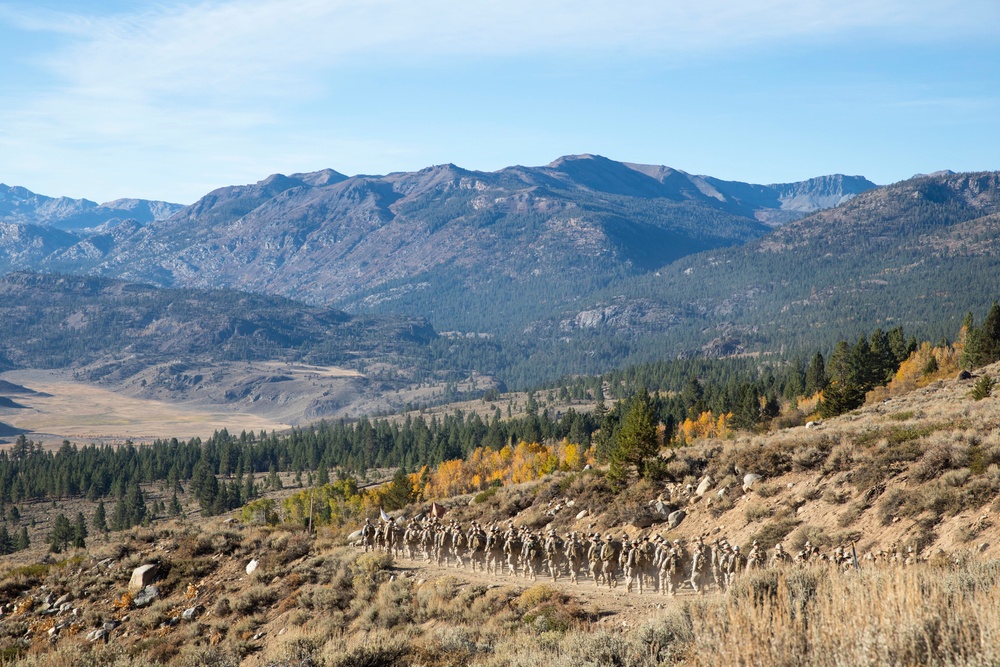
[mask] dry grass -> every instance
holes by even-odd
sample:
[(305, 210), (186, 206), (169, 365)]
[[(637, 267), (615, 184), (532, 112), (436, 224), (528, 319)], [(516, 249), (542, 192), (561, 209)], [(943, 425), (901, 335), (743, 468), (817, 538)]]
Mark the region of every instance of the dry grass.
[(237, 432), (241, 430), (286, 430), (290, 425), (248, 414), (199, 408), (188, 405), (176, 405), (163, 401), (134, 398), (99, 387), (63, 378), (56, 372), (26, 371), (5, 374), (11, 381), (25, 385), (41, 393), (25, 396), (18, 401), (27, 407), (5, 418), (11, 425), (36, 433), (59, 434), (46, 445), (57, 448), (63, 438), (120, 442), (130, 439), (136, 442), (150, 441), (159, 437), (204, 437), (224, 428)]
[(689, 656), (692, 665), (809, 665), (837, 667), (845, 665), (992, 665), (1000, 662), (1000, 608), (995, 604), (1000, 568), (996, 562), (948, 572), (929, 566), (895, 569), (871, 569), (841, 574), (823, 567), (780, 574), (767, 572), (745, 578), (721, 605), (692, 607), (693, 649)]

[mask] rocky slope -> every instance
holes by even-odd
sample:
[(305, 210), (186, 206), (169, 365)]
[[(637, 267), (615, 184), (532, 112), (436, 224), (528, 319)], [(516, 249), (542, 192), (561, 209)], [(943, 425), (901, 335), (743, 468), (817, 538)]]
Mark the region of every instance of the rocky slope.
[(860, 194), (843, 204), (782, 226), (772, 233), (741, 246), (686, 257), (651, 274), (630, 281), (627, 288), (606, 291), (600, 298), (548, 325), (568, 332), (601, 326), (608, 334), (662, 336), (671, 349), (682, 352), (699, 339), (704, 351), (727, 354), (811, 345), (833, 345), (839, 337), (852, 337), (892, 322), (928, 340), (953, 335), (966, 312), (973, 311), (981, 318), (998, 294), (991, 276), (995, 273), (997, 250), (994, 240), (1000, 206), (1000, 172), (965, 174), (942, 173), (920, 177)]
[[(880, 648), (863, 647), (878, 665), (891, 663), (931, 626), (950, 638), (927, 646), (923, 655), (989, 653), (983, 664), (995, 662), (995, 642), (981, 642), (968, 624), (994, 637), (998, 624), (989, 604), (996, 592), (1000, 529), (996, 522), (1000, 492), (1000, 408), (995, 397), (973, 402), (969, 379), (943, 379), (815, 426), (701, 442), (665, 452), (667, 480), (634, 484), (618, 495), (610, 492), (598, 471), (566, 473), (472, 497), (438, 499), (459, 522), (502, 520), (539, 530), (599, 532), (633, 538), (658, 535), (691, 543), (698, 537), (723, 538), (747, 551), (754, 540), (768, 548), (780, 542), (794, 554), (808, 541), (828, 556), (838, 547), (857, 548), (860, 569), (845, 575), (826, 563), (746, 574), (724, 595), (696, 596), (686, 589), (677, 597), (598, 590), (591, 582), (545, 581), (436, 566), (340, 546), (356, 523), (310, 536), (298, 525), (273, 527), (233, 517), (205, 520), (193, 512), (191, 491), (180, 494), (189, 514), (184, 520), (160, 519), (151, 527), (89, 538), (89, 547), (49, 556), (43, 543), (56, 513), (93, 512), (82, 498), (28, 504), (12, 527), (30, 526), (32, 548), (0, 559), (0, 588), (4, 595), (0, 625), (0, 649), (32, 665), (109, 664), (353, 665), (358, 664), (483, 664), (578, 664), (599, 654), (614, 665), (628, 657), (636, 665), (689, 664), (746, 664), (745, 651), (767, 647), (814, 656), (834, 651), (837, 658), (819, 664), (858, 664), (863, 658), (843, 659), (863, 638)], [(901, 553), (911, 564), (866, 558), (880, 552)], [(149, 486), (146, 500), (168, 500), (172, 490)], [(834, 624), (865, 604), (856, 626)], [(407, 516), (427, 511), (428, 501), (402, 509)], [(779, 625), (783, 642), (757, 642), (754, 637), (774, 636)], [(937, 620), (956, 608), (959, 626)], [(818, 659), (787, 659), (783, 664), (816, 664)], [(979, 371), (996, 375), (1000, 364)], [(760, 477), (743, 485), (747, 473)]]

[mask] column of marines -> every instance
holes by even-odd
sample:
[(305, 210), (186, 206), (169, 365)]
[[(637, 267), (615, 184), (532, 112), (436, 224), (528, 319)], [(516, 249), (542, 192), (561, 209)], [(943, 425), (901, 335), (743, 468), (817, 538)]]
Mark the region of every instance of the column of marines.
[(780, 543), (768, 552), (755, 539), (746, 552), (723, 537), (713, 539), (707, 535), (698, 536), (690, 543), (653, 534), (631, 539), (627, 534), (566, 532), (560, 535), (555, 529), (532, 530), (524, 526), (515, 526), (513, 520), (484, 525), (474, 520), (465, 526), (455, 520), (442, 521), (435, 517), (417, 519), (365, 521), (357, 543), (365, 552), (380, 551), (399, 557), (480, 571), (492, 575), (520, 576), (535, 581), (541, 577), (578, 583), (585, 579), (613, 590), (621, 584), (628, 593), (656, 592), (673, 596), (684, 590), (701, 594), (711, 589), (724, 590), (742, 574), (757, 569), (804, 565), (808, 563), (826, 562), (842, 569), (885, 564), (913, 565), (917, 559), (911, 547), (906, 553), (897, 545), (858, 558), (853, 547), (837, 547), (828, 555), (807, 541), (794, 555)]

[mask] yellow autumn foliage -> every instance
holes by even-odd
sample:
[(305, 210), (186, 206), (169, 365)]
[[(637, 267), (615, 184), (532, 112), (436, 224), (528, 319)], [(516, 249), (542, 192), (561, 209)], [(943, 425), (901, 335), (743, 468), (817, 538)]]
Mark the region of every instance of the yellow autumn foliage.
[(716, 416), (710, 410), (700, 414), (697, 420), (687, 419), (679, 426), (679, 430), (685, 440), (692, 440), (698, 438), (727, 438), (730, 434), (729, 422), (732, 417), (732, 413), (721, 414)]
[[(868, 400), (873, 402), (908, 392), (927, 385), (937, 380), (954, 376), (960, 370), (960, 361), (964, 346), (962, 342), (964, 335), (960, 335), (958, 342), (945, 346), (933, 346), (927, 342), (922, 343), (900, 366), (887, 387), (878, 387), (868, 394)], [(936, 365), (936, 370), (928, 370)]]
[(427, 482), (420, 491), (420, 496), (425, 499), (439, 499), (483, 490), (495, 485), (507, 485), (536, 480), (557, 470), (573, 471), (582, 469), (585, 465), (594, 463), (593, 451), (565, 440), (551, 445), (521, 442), (515, 448), (508, 445), (498, 450), (480, 447), (473, 451), (466, 460), (458, 459), (443, 462), (427, 475)]

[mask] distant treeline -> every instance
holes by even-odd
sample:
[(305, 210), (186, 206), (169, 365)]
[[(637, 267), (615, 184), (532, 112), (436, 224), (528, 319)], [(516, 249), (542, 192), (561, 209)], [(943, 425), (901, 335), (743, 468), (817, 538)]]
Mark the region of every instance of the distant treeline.
[[(417, 415), (398, 420), (364, 418), (354, 421), (323, 422), (285, 434), (217, 431), (210, 439), (160, 440), (145, 446), (76, 446), (66, 441), (56, 452), (45, 451), (22, 435), (9, 451), (0, 452), (0, 506), (9, 507), (27, 501), (83, 496), (93, 500), (117, 498), (112, 527), (126, 527), (149, 517), (138, 484), (162, 482), (169, 492), (188, 491), (210, 515), (239, 507), (258, 495), (264, 486), (280, 487), (279, 472), (295, 472), (297, 482), (326, 484), (333, 470), (360, 476), (370, 469), (398, 467), (406, 471), (465, 457), (478, 448), (497, 449), (520, 442), (567, 441), (587, 447), (593, 445), (597, 461), (607, 461), (618, 445), (618, 434), (637, 394), (647, 401), (667, 443), (680, 442), (678, 425), (707, 411), (729, 416), (732, 428), (755, 430), (777, 416), (788, 399), (822, 395), (817, 410), (828, 416), (860, 406), (868, 390), (887, 383), (918, 345), (899, 328), (887, 331), (878, 330), (854, 343), (841, 342), (827, 360), (818, 352), (807, 363), (798, 358), (783, 364), (766, 364), (746, 358), (723, 361), (681, 360), (639, 366), (598, 377), (572, 378), (529, 393), (524, 405), (514, 406), (501, 395), (485, 395), (482, 400), (493, 407), (488, 417), (460, 410), (444, 417)], [(970, 314), (959, 336), (969, 341), (969, 363), (984, 364), (1000, 358), (1000, 309), (995, 304), (981, 327), (975, 327)], [(558, 410), (546, 402), (556, 396), (596, 402), (594, 411)], [(179, 510), (175, 498), (171, 499), (171, 514)]]

